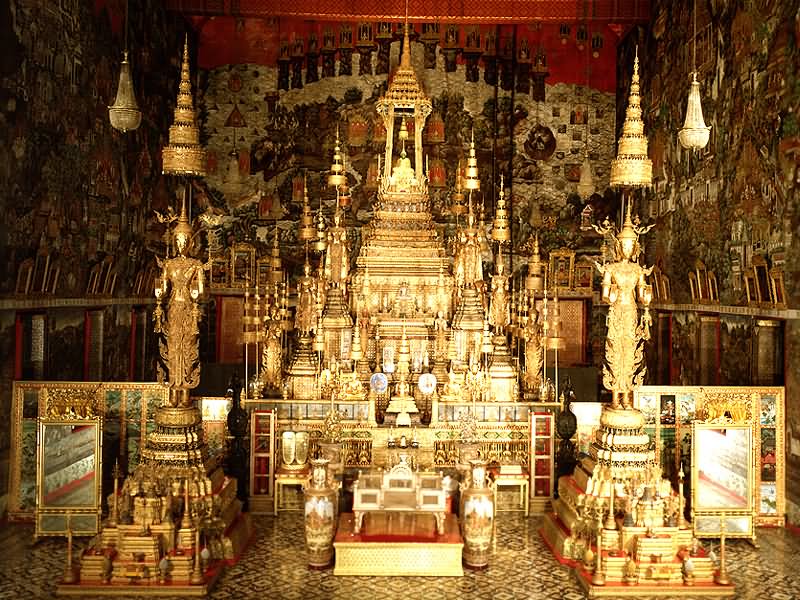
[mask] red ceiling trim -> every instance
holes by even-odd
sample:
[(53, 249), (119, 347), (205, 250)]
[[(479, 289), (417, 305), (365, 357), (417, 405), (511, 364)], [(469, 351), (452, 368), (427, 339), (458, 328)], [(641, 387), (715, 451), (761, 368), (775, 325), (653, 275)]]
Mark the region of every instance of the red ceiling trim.
[[(623, 23), (648, 22), (650, 15), (650, 0), (408, 0), (408, 19), (415, 21), (437, 21), (483, 23), (508, 23), (538, 21), (597, 21)], [(165, 0), (167, 9), (191, 15), (256, 17), (268, 18), (277, 16), (324, 20), (383, 20), (400, 21), (405, 18), (406, 0)]]

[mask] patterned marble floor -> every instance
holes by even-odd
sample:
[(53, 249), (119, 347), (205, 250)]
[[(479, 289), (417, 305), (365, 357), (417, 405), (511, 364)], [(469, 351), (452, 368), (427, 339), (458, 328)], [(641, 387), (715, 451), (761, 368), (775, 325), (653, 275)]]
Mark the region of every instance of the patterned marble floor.
[[(423, 598), (444, 598), (547, 599), (578, 600), (584, 597), (570, 570), (559, 565), (552, 557), (537, 532), (542, 520), (503, 513), (497, 521), (496, 544), (489, 568), (482, 572), (467, 572), (462, 578), (384, 577), (334, 577), (331, 571), (311, 571), (304, 562), (302, 519), (300, 513), (283, 513), (278, 517), (258, 517), (254, 519), (257, 537), (240, 562), (227, 570), (210, 596), (214, 599), (349, 600)], [(759, 550), (743, 541), (733, 541), (728, 546), (729, 572), (737, 586), (737, 599), (800, 600), (800, 572), (796, 559), (800, 552), (800, 537), (785, 530), (759, 529)], [(32, 544), (32, 527), (25, 525), (5, 525), (0, 528), (0, 598), (53, 598), (54, 578), (63, 572), (66, 543), (63, 539), (47, 539)]]

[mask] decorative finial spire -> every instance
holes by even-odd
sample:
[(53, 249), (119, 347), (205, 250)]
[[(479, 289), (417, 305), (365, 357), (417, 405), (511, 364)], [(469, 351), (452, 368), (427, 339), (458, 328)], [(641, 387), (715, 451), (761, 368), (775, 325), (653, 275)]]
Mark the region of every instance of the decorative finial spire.
[(500, 244), (506, 243), (510, 241), (510, 234), (508, 213), (506, 205), (504, 186), (504, 176), (501, 172), (500, 179), (500, 188), (498, 201), (492, 226), (491, 236), (492, 240)]
[(618, 145), (617, 157), (611, 162), (610, 186), (615, 187), (645, 187), (652, 185), (652, 162), (648, 157), (648, 142), (644, 132), (644, 125), (641, 119), (642, 112), (640, 102), (638, 46), (637, 46), (628, 104), (626, 115)]
[(169, 131), (169, 144), (162, 149), (162, 173), (172, 175), (189, 175), (204, 176), (206, 172), (206, 151), (200, 144), (199, 129), (197, 125), (191, 88), (188, 46), (188, 35), (184, 43), (183, 56), (181, 75), (177, 97), (177, 105), (174, 111), (174, 122)]
[(405, 12), (404, 27), (403, 49), (402, 53), (400, 67), (407, 69), (411, 68), (410, 38), (409, 34), (408, 11), (408, 0), (406, 0)]
[(471, 190), (480, 190), (480, 183), (474, 139), (474, 127), (471, 133), (471, 139), (465, 179), (463, 183), (464, 189)]

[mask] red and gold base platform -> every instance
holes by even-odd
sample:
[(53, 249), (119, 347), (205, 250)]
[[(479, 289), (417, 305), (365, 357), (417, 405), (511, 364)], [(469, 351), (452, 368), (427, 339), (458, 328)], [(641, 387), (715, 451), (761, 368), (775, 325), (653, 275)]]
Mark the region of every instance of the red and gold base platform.
[(456, 516), (446, 514), (444, 534), (440, 535), (436, 533), (435, 519), (431, 514), (395, 513), (371, 513), (365, 516), (361, 534), (354, 534), (354, 514), (348, 513), (340, 515), (338, 531), (334, 540), (335, 556), (334, 575), (355, 576), (463, 576), (462, 557), (463, 541)]

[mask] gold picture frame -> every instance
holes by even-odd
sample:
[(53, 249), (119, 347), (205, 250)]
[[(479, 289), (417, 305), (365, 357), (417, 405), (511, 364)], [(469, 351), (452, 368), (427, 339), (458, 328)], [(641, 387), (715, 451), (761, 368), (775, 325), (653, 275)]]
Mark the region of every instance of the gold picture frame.
[(706, 423), (692, 422), (692, 523), (695, 537), (720, 537), (722, 530), (722, 521), (725, 522), (725, 536), (731, 537), (755, 539), (754, 519), (756, 497), (753, 455), (754, 451), (753, 426), (745, 423), (720, 422)]
[(658, 283), (660, 288), (659, 292), (660, 292), (662, 302), (668, 302), (672, 299), (671, 294), (671, 289), (670, 280), (667, 275), (662, 273), (659, 279)]
[(252, 245), (245, 243), (237, 243), (231, 249), (230, 266), (230, 287), (235, 288), (244, 288), (251, 287), (255, 281), (255, 250)]
[(267, 288), (271, 283), (271, 271), (272, 267), (270, 258), (262, 258), (257, 260), (256, 267), (256, 285), (260, 288)]
[(21, 262), (18, 271), (15, 289), (15, 294), (20, 295), (28, 294), (31, 284), (34, 267), (34, 261), (31, 257)]
[(56, 260), (49, 267), (45, 284), (42, 290), (45, 293), (54, 295), (56, 293), (60, 275), (60, 261)]
[(574, 288), (580, 291), (591, 292), (593, 289), (593, 284), (594, 266), (587, 262), (581, 262), (574, 266)]
[(701, 260), (697, 259), (695, 262), (695, 269), (697, 289), (697, 301), (700, 303), (708, 303), (710, 298), (708, 276), (708, 271), (705, 265)]
[(549, 262), (549, 280), (548, 285), (551, 287), (557, 287), (561, 289), (572, 289), (574, 284), (575, 252), (567, 249), (550, 251)]
[(770, 283), (772, 290), (772, 296), (775, 308), (779, 308), (783, 309), (787, 308), (784, 275), (783, 269), (779, 267), (773, 267), (769, 272)]
[(763, 256), (757, 255), (752, 258), (752, 267), (754, 271), (755, 282), (757, 290), (758, 302), (760, 307), (771, 308), (774, 303), (770, 282), (768, 265), (766, 260)]
[(38, 254), (36, 258), (32, 278), (31, 287), (30, 291), (33, 293), (45, 293), (46, 291), (48, 273), (50, 265), (50, 258), (49, 254)]
[(745, 286), (747, 305), (753, 307), (759, 306), (760, 300), (754, 268), (750, 267), (743, 271), (743, 277)]
[(719, 299), (718, 282), (715, 273), (712, 271), (708, 271), (707, 274), (708, 278), (709, 300), (710, 303), (719, 304)]
[(699, 303), (701, 300), (700, 295), (700, 291), (697, 279), (697, 274), (694, 272), (690, 272), (688, 277), (691, 297), (692, 303)]
[(229, 276), (231, 261), (225, 258), (212, 258), (210, 264), (210, 288), (225, 288), (230, 287)]
[(99, 529), (102, 508), (101, 497), (102, 473), (102, 417), (76, 419), (62, 418), (41, 418), (38, 423), (35, 537), (67, 535), (70, 531), (76, 535), (95, 535)]

